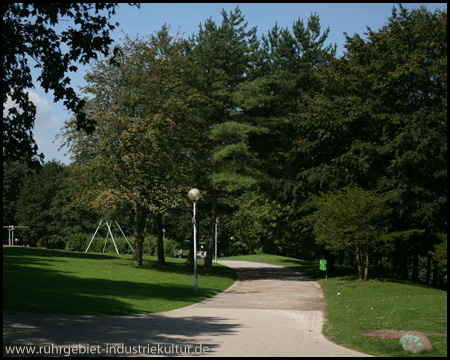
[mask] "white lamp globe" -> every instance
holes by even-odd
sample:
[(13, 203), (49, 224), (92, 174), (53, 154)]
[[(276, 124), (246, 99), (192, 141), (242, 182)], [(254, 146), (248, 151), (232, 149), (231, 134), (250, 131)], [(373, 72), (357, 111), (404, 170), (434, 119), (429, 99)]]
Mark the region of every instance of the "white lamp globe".
[(200, 197), (200, 191), (198, 189), (194, 188), (189, 191), (188, 196), (191, 201), (198, 201)]

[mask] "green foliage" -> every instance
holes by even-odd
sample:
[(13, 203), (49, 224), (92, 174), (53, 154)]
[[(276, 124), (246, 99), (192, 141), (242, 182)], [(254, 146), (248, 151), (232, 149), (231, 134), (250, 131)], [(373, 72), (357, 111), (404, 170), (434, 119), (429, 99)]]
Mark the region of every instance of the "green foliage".
[(303, 111), (304, 94), (310, 95), (320, 89), (321, 83), (317, 75), (317, 67), (326, 65), (336, 54), (336, 45), (323, 46), (330, 32), (330, 27), (321, 34), (320, 20), (318, 15), (312, 14), (305, 25), (303, 20), (299, 19), (292, 25), (292, 32), (287, 29), (280, 28), (276, 25), (267, 35), (262, 35), (261, 60), (262, 64), (261, 76), (268, 80), (268, 85), (274, 94), (268, 101), (276, 111), (276, 116), (295, 114)]
[(332, 66), (323, 69), (327, 88), (326, 96), (319, 96), (311, 102), (311, 111), (302, 116), (301, 131), (304, 137), (301, 148), (301, 160), (307, 164), (304, 176), (325, 165), (338, 181), (329, 187), (358, 186), (369, 188), (383, 186), (399, 192), (395, 214), (399, 230), (414, 228), (426, 229), (432, 234), (438, 232), (444, 221), (446, 198), (446, 118), (446, 66), (442, 66), (446, 59), (446, 14), (439, 11), (431, 13), (424, 8), (408, 11), (400, 6), (399, 12), (395, 8), (389, 23), (377, 32), (369, 31), (367, 42), (357, 36), (347, 38), (345, 57), (333, 61)]
[(119, 208), (125, 206), (133, 208), (140, 206), (153, 213), (161, 212), (180, 203), (180, 191), (188, 160), (183, 149), (189, 136), (189, 129), (183, 125), (194, 120), (194, 98), (184, 80), (188, 71), (176, 39), (169, 36), (167, 28), (163, 28), (159, 33), (146, 40), (140, 39), (132, 40), (127, 38), (121, 49), (122, 54), (117, 60), (121, 67), (112, 66), (106, 61), (100, 62), (87, 77), (89, 84), (84, 91), (95, 96), (87, 104), (93, 118), (101, 125), (92, 136), (79, 136), (70, 123), (66, 134), (76, 161), (73, 171), (81, 178), (76, 187), (83, 190), (79, 195), (80, 202), (91, 207), (106, 217), (110, 217)]
[(288, 215), (288, 208), (285, 208), (278, 200), (253, 192), (248, 192), (240, 198), (240, 205), (238, 210), (234, 212), (233, 217), (231, 222), (231, 226), (236, 236), (237, 245), (239, 245), (248, 253), (259, 252), (276, 253), (280, 252), (287, 247), (286, 240), (286, 225), (289, 221)]
[(82, 233), (77, 233), (69, 236), (67, 240), (66, 246), (66, 250), (70, 251), (74, 251), (83, 252), (86, 250), (89, 243), (92, 237), (93, 236), (88, 234)]
[(448, 255), (447, 248), (447, 235), (446, 233), (444, 234), (437, 234), (438, 239), (440, 242), (434, 246), (434, 251), (430, 252), (437, 264), (441, 273), (446, 273), (447, 271), (447, 259)]
[[(93, 135), (77, 131), (77, 119), (72, 119), (63, 135), (76, 161), (68, 167), (67, 186), (54, 185), (51, 207), (30, 204), (29, 219), (44, 208), (40, 215), (53, 219), (59, 215), (52, 209), (62, 208), (63, 220), (77, 219), (89, 209), (104, 218), (122, 218), (137, 243), (136, 254), (155, 246), (143, 241), (155, 215), (160, 245), (163, 224), (172, 228), (171, 237), (181, 241), (191, 237), (191, 207), (185, 196), (189, 187), (197, 187), (203, 192), (198, 207), (198, 221), (203, 235), (209, 233), (208, 256), (204, 266), (210, 266), (214, 247), (215, 220), (220, 215), (219, 248), (224, 253), (264, 251), (314, 259), (324, 250), (338, 252), (347, 260), (349, 253), (355, 254), (355, 246), (349, 250), (350, 234), (366, 237), (369, 251), (365, 251), (361, 263), (380, 264), (403, 275), (429, 282), (433, 273), (446, 268), (446, 243), (441, 236), (447, 216), (447, 11), (430, 12), (424, 7), (408, 10), (399, 5), (394, 8), (387, 24), (376, 31), (368, 29), (366, 38), (359, 35), (347, 36), (344, 56), (335, 59), (335, 46), (326, 44), (330, 29), (321, 30), (319, 18), (315, 13), (305, 21), (298, 19), (289, 30), (276, 26), (258, 40), (255, 28), (249, 28), (239, 7), (229, 13), (222, 11), (222, 21), (217, 24), (210, 19), (201, 24), (198, 32), (186, 40), (170, 36), (166, 26), (154, 36), (125, 40), (113, 59), (99, 60), (87, 76), (85, 112), (99, 124)], [(380, 189), (397, 194), (387, 208), (371, 199), (381, 213), (371, 213), (373, 221), (365, 231), (354, 224), (339, 223), (319, 234), (307, 220), (315, 210), (309, 196), (331, 195), (354, 188)], [(11, 208), (15, 206), (14, 182), (20, 182), (20, 171), (8, 165), (10, 171), (4, 178), (4, 209), (9, 222), (14, 224)], [(63, 239), (70, 233), (89, 232), (77, 225), (70, 232), (56, 228), (44, 230)], [(325, 231), (336, 233), (341, 240), (329, 244)], [(30, 194), (30, 201), (45, 203), (36, 194)], [(44, 183), (42, 192), (52, 186)]]
[(198, 119), (196, 109), (200, 99), (188, 85), (189, 66), (184, 56), (179, 39), (171, 36), (167, 27), (163, 27), (157, 34), (144, 39), (126, 39), (116, 60), (121, 66), (111, 65), (107, 60), (99, 61), (93, 71), (87, 75), (88, 85), (84, 90), (93, 97), (87, 102), (86, 109), (99, 126), (92, 136), (75, 131), (73, 122), (68, 124), (65, 135), (76, 160), (72, 167), (75, 199), (79, 205), (93, 209), (106, 219), (114, 217), (123, 210), (131, 211), (135, 254), (134, 263), (142, 264), (142, 245), (150, 215), (164, 214), (169, 209), (186, 202), (184, 190), (187, 173), (191, 168), (189, 148)]
[[(304, 99), (308, 109), (297, 114), (299, 135), (292, 153), (290, 166), (298, 185), (292, 187), (294, 217), (302, 219), (312, 212), (306, 195), (351, 187), (370, 189), (381, 188), (395, 191), (397, 195), (391, 206), (393, 210), (390, 219), (391, 230), (405, 235), (409, 231), (413, 232), (404, 240), (395, 240), (394, 259), (409, 256), (425, 256), (432, 248), (435, 234), (443, 231), (442, 225), (447, 217), (447, 117), (446, 100), (447, 96), (446, 73), (447, 52), (446, 31), (446, 13), (438, 10), (432, 13), (425, 9), (408, 10), (400, 6), (394, 9), (388, 24), (377, 31), (368, 30), (366, 41), (358, 35), (347, 37), (346, 51), (343, 57), (331, 61), (329, 66), (321, 67), (318, 75), (324, 91), (305, 95)], [(309, 233), (308, 225), (299, 220), (299, 228), (305, 234)]]
[(42, 246), (53, 248), (63, 248), (67, 227), (63, 225), (65, 218), (62, 212), (60, 197), (65, 189), (62, 179), (65, 170), (65, 166), (57, 162), (48, 162), (43, 165), (41, 170), (30, 173), (24, 180), (16, 206), (16, 219), (23, 225), (27, 225), (30, 227), (23, 235), (24, 241), (34, 244), (38, 243)]
[(260, 175), (257, 158), (248, 144), (251, 134), (258, 132), (258, 128), (249, 123), (246, 118), (240, 89), (248, 82), (249, 73), (255, 64), (257, 47), (256, 28), (248, 29), (241, 9), (237, 8), (229, 13), (222, 11), (222, 21), (219, 26), (211, 19), (200, 25), (198, 33), (185, 42), (186, 52), (191, 60), (193, 85), (205, 98), (208, 106), (203, 107), (202, 112), (205, 122), (197, 137), (197, 142), (203, 146), (196, 151), (197, 169), (192, 182), (209, 193), (211, 212), (209, 230), (209, 241), (205, 266), (206, 270), (210, 269), (214, 250), (214, 228), (219, 209), (219, 198), (228, 194), (241, 193), (253, 187), (256, 183), (256, 177)]
[[(7, 160), (4, 156), (3, 161), (3, 195), (2, 199), (3, 219), (3, 225), (21, 225), (16, 223), (15, 210), (16, 212), (18, 198), (23, 185), (24, 180), (28, 172), (27, 164), (17, 161), (13, 161)], [(4, 236), (3, 238), (8, 238)]]
[[(93, 234), (77, 233), (78, 234), (73, 234), (68, 237), (66, 245), (66, 250), (70, 251), (85, 252), (88, 246), (92, 239)], [(115, 246), (110, 236), (109, 235), (107, 240), (106, 237), (96, 236), (92, 242), (89, 248), (89, 253), (93, 252), (96, 253), (112, 253), (116, 254)], [(114, 238), (119, 254), (131, 254), (132, 252), (125, 238), (117, 236), (114, 236)], [(132, 240), (128, 239), (130, 241)]]
[(200, 135), (200, 141), (204, 142), (204, 147), (198, 155), (204, 159), (202, 163), (205, 180), (212, 183), (205, 183), (204, 187), (234, 191), (248, 188), (252, 183), (252, 178), (255, 174), (255, 159), (249, 146), (249, 135), (259, 130), (243, 119), (242, 99), (239, 95), (241, 86), (248, 82), (246, 76), (254, 61), (255, 53), (258, 43), (256, 39), (256, 28), (248, 29), (241, 11), (237, 8), (228, 14), (223, 10), (221, 23), (219, 27), (211, 20), (206, 21), (204, 25), (200, 25), (199, 32), (186, 43), (187, 52), (192, 60), (193, 76), (194, 83), (199, 92), (204, 96), (209, 106), (204, 109), (205, 122), (203, 131)]
[[(70, 251), (85, 252), (92, 239), (93, 234), (78, 233), (70, 235), (67, 239), (66, 250)], [(116, 253), (115, 247), (109, 235), (107, 240), (101, 236), (96, 236), (89, 247), (89, 253), (93, 252), (96, 253)], [(150, 234), (145, 237), (143, 244), (143, 253), (150, 256), (157, 256), (158, 247), (157, 244), (157, 237)], [(167, 257), (174, 257), (174, 253), (177, 254), (180, 247), (179, 243), (167, 237), (164, 241), (164, 255)], [(120, 254), (131, 254), (132, 252), (125, 238), (121, 236), (115, 236), (114, 239)], [(128, 238), (128, 239), (132, 245), (133, 238)], [(106, 249), (105, 246), (105, 241), (106, 243)]]
[[(56, 3), (52, 4), (38, 3), (2, 3), (3, 21), (3, 110), (8, 99), (13, 100), (17, 105), (7, 110), (7, 116), (3, 118), (3, 154), (13, 159), (21, 158), (31, 162), (43, 161), (43, 154), (38, 154), (37, 145), (33, 137), (32, 131), (36, 114), (36, 107), (31, 101), (26, 90), (34, 87), (30, 69), (30, 58), (36, 61), (35, 67), (41, 71), (37, 80), (46, 91), (53, 90), (55, 101), (64, 100), (65, 107), (77, 114), (77, 127), (92, 131), (95, 121), (87, 118), (83, 110), (84, 102), (70, 85), (71, 80), (67, 73), (77, 71), (76, 62), (86, 64), (100, 54), (107, 56), (112, 42), (110, 31), (114, 30), (118, 24), (109, 22), (118, 3)], [(73, 20), (75, 24), (67, 27), (58, 34), (56, 25), (68, 20)]]
[[(157, 237), (154, 235), (147, 235), (144, 240), (144, 254), (152, 256), (157, 256), (158, 249), (157, 242)], [(178, 254), (179, 249), (181, 248), (180, 244), (176, 241), (172, 239), (166, 237), (164, 240), (164, 255), (167, 257), (175, 257), (174, 254)]]
[(311, 197), (311, 202), (317, 210), (307, 218), (313, 224), (317, 242), (336, 254), (345, 249), (356, 255), (358, 271), (358, 278), (367, 280), (369, 265), (369, 254), (376, 252), (385, 252), (390, 238), (388, 234), (388, 217), (392, 212), (389, 203), (393, 196), (389, 193), (381, 193), (377, 191), (369, 191), (358, 188), (350, 188), (340, 191), (332, 191)]

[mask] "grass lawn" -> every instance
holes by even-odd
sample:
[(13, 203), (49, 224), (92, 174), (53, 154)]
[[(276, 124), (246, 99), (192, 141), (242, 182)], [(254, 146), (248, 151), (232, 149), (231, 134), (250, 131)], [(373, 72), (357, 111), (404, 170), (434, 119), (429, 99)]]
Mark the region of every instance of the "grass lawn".
[(420, 353), (416, 355), (404, 351), (398, 343), (400, 339), (369, 339), (362, 335), (365, 330), (388, 329), (422, 331), (428, 333), (447, 333), (447, 292), (412, 282), (381, 278), (362, 282), (355, 282), (356, 270), (336, 265), (336, 274), (325, 279), (325, 273), (319, 270), (319, 264), (280, 256), (262, 254), (224, 258), (222, 259), (252, 261), (280, 265), (315, 277), (322, 287), (327, 305), (326, 316), (326, 323), (323, 330), (324, 335), (334, 342), (355, 350), (378, 356), (428, 356), (447, 357), (447, 337), (433, 336), (429, 338), (435, 347), (432, 351)]
[(203, 261), (198, 261), (198, 292), (194, 291), (193, 266), (186, 265), (186, 260), (166, 258), (167, 264), (159, 267), (155, 258), (144, 257), (143, 267), (135, 267), (131, 265), (132, 255), (121, 255), (82, 253), (32, 248), (9, 248), (3, 247), (3, 308), (8, 310), (47, 313), (121, 315), (167, 311), (191, 305), (225, 290), (235, 282), (235, 273), (231, 269), (215, 264), (210, 274), (203, 274)]

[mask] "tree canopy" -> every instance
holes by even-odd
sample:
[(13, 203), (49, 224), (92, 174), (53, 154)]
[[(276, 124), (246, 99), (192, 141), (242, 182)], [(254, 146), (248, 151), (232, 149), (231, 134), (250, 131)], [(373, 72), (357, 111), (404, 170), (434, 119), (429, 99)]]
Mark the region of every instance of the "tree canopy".
[[(197, 206), (198, 237), (207, 250), (205, 270), (209, 271), (215, 249), (215, 228), (220, 215), (219, 254), (268, 252), (308, 259), (328, 258), (330, 267), (334, 260), (352, 265), (356, 262), (360, 279), (367, 279), (369, 265), (400, 276), (436, 282), (438, 271), (446, 269), (447, 164), (447, 13), (440, 10), (430, 12), (424, 7), (408, 10), (398, 4), (386, 25), (377, 30), (368, 29), (365, 38), (360, 35), (346, 36), (344, 56), (336, 57), (336, 46), (327, 44), (330, 28), (322, 29), (319, 17), (314, 13), (305, 21), (298, 19), (289, 30), (276, 25), (259, 39), (255, 27), (249, 27), (240, 9), (222, 13), (222, 21), (217, 23), (210, 19), (201, 24), (197, 33), (186, 39), (170, 36), (167, 26), (147, 38), (125, 39), (114, 57), (97, 61), (87, 76), (83, 111), (97, 126), (93, 133), (78, 128), (76, 116), (69, 122), (64, 136), (71, 149), (73, 160), (66, 178), (72, 189), (70, 200), (104, 218), (128, 215), (135, 243), (134, 265), (142, 263), (142, 241), (148, 231), (157, 231), (159, 262), (164, 263), (162, 229), (168, 227), (182, 249), (190, 245), (184, 242), (191, 237), (192, 220), (186, 194), (192, 186), (200, 189), (202, 197)], [(13, 173), (8, 181), (8, 203), (15, 204), (16, 195), (9, 185), (19, 171), (12, 162), (7, 164)], [(383, 194), (396, 194), (388, 199)]]
[[(43, 160), (43, 154), (39, 154), (33, 135), (36, 107), (29, 98), (27, 90), (33, 88), (38, 81), (46, 92), (53, 91), (54, 101), (62, 100), (67, 109), (75, 113), (77, 120), (77, 128), (92, 132), (95, 122), (87, 117), (83, 110), (84, 102), (70, 85), (70, 74), (77, 71), (77, 63), (86, 64), (98, 58), (98, 54), (108, 56), (113, 41), (109, 33), (120, 24), (110, 22), (118, 3), (13, 3), (6, 2), (2, 3), (3, 15), (2, 53), (3, 57), (3, 155), (12, 159)], [(72, 24), (58, 33), (56, 26), (63, 20), (72, 19)], [(37, 80), (32, 78), (30, 66), (34, 63), (34, 68), (41, 70)], [(5, 117), (5, 105), (9, 99), (14, 102), (14, 106), (8, 109)]]
[[(131, 210), (135, 245), (134, 263), (142, 265), (142, 242), (146, 232), (149, 215), (162, 215), (170, 209), (184, 202), (185, 179), (190, 169), (191, 156), (188, 151), (195, 125), (199, 118), (195, 115), (199, 97), (190, 89), (187, 79), (189, 69), (179, 40), (169, 35), (168, 28), (164, 27), (156, 34), (144, 39), (126, 39), (117, 58), (118, 66), (110, 64), (109, 60), (99, 61), (86, 78), (88, 84), (84, 91), (92, 97), (86, 101), (86, 111), (99, 125), (93, 134), (80, 133), (71, 122), (65, 135), (74, 156), (72, 167), (74, 177), (74, 191), (78, 193), (77, 201), (81, 204), (92, 208), (104, 218), (113, 218), (120, 209)], [(164, 262), (162, 251), (160, 262)]]

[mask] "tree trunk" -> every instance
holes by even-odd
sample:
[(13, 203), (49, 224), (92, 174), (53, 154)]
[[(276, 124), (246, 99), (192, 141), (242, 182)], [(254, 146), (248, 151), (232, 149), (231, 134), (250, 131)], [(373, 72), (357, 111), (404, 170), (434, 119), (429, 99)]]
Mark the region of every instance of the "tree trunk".
[(215, 226), (218, 213), (218, 191), (214, 187), (211, 191), (211, 213), (210, 222), (209, 241), (205, 260), (204, 267), (205, 272), (210, 272), (212, 265), (212, 260), (215, 253)]
[(193, 255), (194, 251), (193, 236), (193, 229), (192, 232), (191, 237), (189, 240), (189, 250), (186, 261), (187, 264), (192, 265), (194, 264), (194, 259)]
[(335, 255), (327, 250), (324, 250), (325, 260), (326, 258), (327, 264), (327, 268), (328, 274), (332, 274), (334, 271)]
[(345, 250), (341, 250), (339, 253), (339, 257), (338, 262), (339, 265), (343, 265), (344, 264)]
[[(194, 225), (193, 220), (194, 222), (193, 216), (193, 212), (191, 212), (191, 217), (192, 215), (191, 222), (191, 236), (189, 240), (190, 247), (186, 262), (186, 263), (190, 265), (194, 265), (194, 238), (193, 227)], [(197, 217), (195, 220), (195, 225), (197, 229), (198, 230), (198, 214), (195, 216)], [(198, 231), (196, 233), (197, 233), (197, 246), (198, 244)]]
[(411, 280), (416, 281), (420, 280), (419, 279), (419, 259), (418, 250), (416, 249), (414, 249), (413, 254), (412, 271)]
[(354, 267), (355, 265), (355, 254), (351, 252), (349, 252), (349, 255), (350, 267)]
[(433, 260), (433, 273), (432, 286), (437, 286), (438, 284), (438, 282), (439, 270), (437, 261)]
[(364, 281), (367, 281), (368, 277), (369, 263), (369, 252), (367, 248), (365, 250), (365, 256), (364, 273)]
[(427, 255), (426, 275), (426, 284), (429, 285), (431, 284), (431, 271), (432, 259), (431, 255)]
[(157, 248), (158, 264), (162, 265), (166, 264), (165, 263), (164, 251), (163, 236), (162, 217), (160, 213), (159, 212), (156, 216), (157, 237)]
[(406, 248), (405, 251), (403, 255), (403, 260), (401, 269), (402, 277), (406, 279), (408, 279), (408, 252)]
[(148, 212), (144, 208), (138, 207), (135, 209), (133, 209), (131, 214), (133, 233), (134, 244), (132, 264), (136, 266), (142, 266), (143, 248), (143, 243), (145, 235), (147, 230), (148, 218)]
[(357, 267), (358, 275), (357, 279), (359, 280), (363, 279), (363, 267), (360, 250), (358, 242), (356, 241), (355, 251), (356, 259), (356, 263)]

